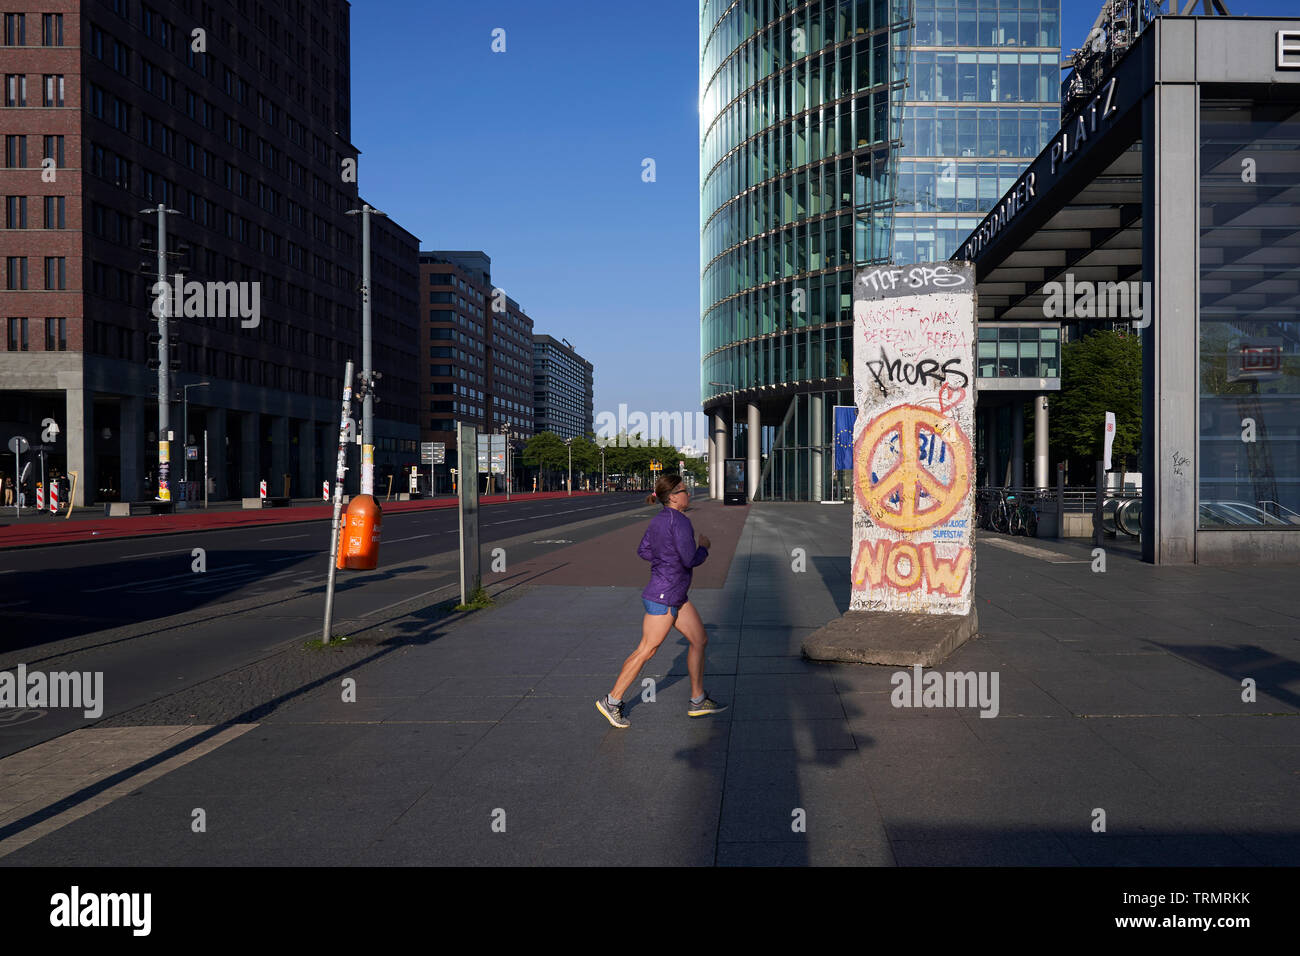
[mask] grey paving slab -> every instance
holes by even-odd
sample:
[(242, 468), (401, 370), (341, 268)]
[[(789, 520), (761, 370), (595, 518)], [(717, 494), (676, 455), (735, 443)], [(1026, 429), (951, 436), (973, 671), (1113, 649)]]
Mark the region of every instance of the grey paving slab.
[[(982, 631), (934, 671), (998, 672), (998, 717), (981, 719), (976, 708), (895, 707), (892, 668), (818, 664), (799, 658), (802, 638), (845, 608), (848, 565), (847, 509), (753, 505), (724, 586), (691, 595), (710, 632), (705, 687), (732, 709), (701, 721), (687, 718), (686, 642), (673, 632), (643, 673), (655, 681), (655, 702), (642, 701), (639, 681), (628, 694), (630, 730), (613, 729), (593, 707), (641, 636), (639, 587), (529, 587), (490, 609), (433, 626), (417, 618), (391, 625), (409, 641), (293, 697), (248, 733), (0, 860), (0, 865), (724, 865), (1025, 865), (1029, 866), (1294, 865), (1300, 849), (1300, 613), (1291, 603), (1294, 569), (1151, 568), (1115, 551), (1105, 575), (992, 547), (980, 549), (975, 590)], [(795, 546), (808, 548), (807, 572), (792, 572), (789, 555)], [(1258, 681), (1257, 702), (1239, 700), (1243, 675)], [(208, 812), (208, 833), (190, 832), (193, 808)], [(342, 702), (341, 677), (356, 679), (357, 701)], [(1096, 808), (1107, 813), (1108, 833), (1090, 830)], [(505, 832), (494, 829), (494, 811), (505, 811)]]

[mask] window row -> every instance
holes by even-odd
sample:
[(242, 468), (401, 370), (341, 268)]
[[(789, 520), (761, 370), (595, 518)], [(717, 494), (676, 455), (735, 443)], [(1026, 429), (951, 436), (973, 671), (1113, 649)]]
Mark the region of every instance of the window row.
[(891, 139), (890, 105), (885, 94), (878, 93), (806, 115), (782, 126), (764, 132), (731, 154), (707, 176), (702, 187), (701, 210), (712, 211), (748, 188), (803, 166), (846, 154)]
[(43, 229), (66, 229), (66, 197), (60, 196), (5, 196), (5, 210), (4, 229), (31, 229), (28, 216), (28, 203), (29, 197), (38, 208), (44, 207)]
[[(39, 13), (41, 24), (41, 46), (55, 47), (64, 45), (64, 35), (63, 31), (64, 15), (60, 13)], [(5, 13), (4, 18), (4, 46), (27, 46), (26, 27), (27, 13)]]
[(702, 165), (707, 171), (738, 144), (784, 120), (889, 82), (892, 75), (887, 62), (888, 48), (883, 35), (860, 39), (854, 44), (803, 61), (788, 71), (770, 77), (734, 100), (706, 130), (701, 145)]
[[(45, 338), (44, 343), (45, 351), (67, 351), (67, 317), (51, 317), (44, 319)], [(29, 319), (25, 317), (9, 317), (6, 322), (7, 330), (7, 351), (29, 351)]]
[(1060, 77), (1059, 57), (1055, 54), (1024, 53), (1020, 54), (947, 52), (918, 50), (913, 52), (912, 69), (905, 97), (909, 101), (1005, 102), (1010, 103), (1044, 102), (1059, 103)]
[(901, 134), (904, 156), (997, 157), (1018, 157), (1028, 159), (1035, 158), (1059, 128), (1059, 108), (930, 107), (912, 106), (903, 109)]
[[(29, 290), (28, 256), (10, 256), (6, 258), (5, 275), (5, 289), (12, 291)], [(67, 257), (44, 257), (44, 283), (41, 288), (45, 290), (67, 290)]]
[(706, 355), (739, 341), (780, 331), (852, 321), (852, 271), (847, 269), (832, 273), (807, 277), (760, 289), (749, 290), (717, 305), (707, 313), (702, 324), (701, 353)]

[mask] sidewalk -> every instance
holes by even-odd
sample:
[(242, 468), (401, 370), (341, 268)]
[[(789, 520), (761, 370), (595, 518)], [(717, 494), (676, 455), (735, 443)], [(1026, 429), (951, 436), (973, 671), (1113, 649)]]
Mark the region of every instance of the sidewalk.
[[(244, 510), (239, 502), (214, 503), (210, 509), (186, 508), (169, 515), (105, 518), (103, 508), (78, 508), (71, 517), (31, 513), (24, 508), (22, 518), (15, 521), (12, 508), (0, 513), (0, 548), (28, 547), (105, 538), (141, 537), (213, 529), (268, 524), (283, 524), (332, 518), (333, 505), (317, 499), (294, 499), (291, 507)], [(415, 501), (379, 501), (385, 513), (457, 508), (458, 498), (444, 495)], [(511, 501), (528, 501), (565, 497), (565, 491), (512, 494)], [(506, 495), (480, 496), (479, 503), (485, 506), (506, 503)], [(591, 496), (599, 493), (574, 491), (573, 496)]]
[[(1114, 552), (1105, 573), (1093, 573), (1089, 546), (1055, 543), (1028, 554), (979, 539), (976, 588), (981, 631), (937, 670), (998, 672), (999, 715), (982, 719), (976, 709), (892, 707), (892, 668), (814, 664), (799, 658), (801, 638), (848, 606), (848, 508), (775, 502), (734, 509), (704, 500), (689, 515), (716, 543), (691, 592), (710, 632), (707, 689), (732, 710), (712, 718), (687, 719), (686, 643), (673, 633), (643, 676), (654, 679), (654, 703), (629, 694), (631, 729), (612, 729), (593, 706), (639, 638), (641, 577), (632, 583), (626, 555), (645, 529), (641, 522), (551, 554), (547, 568), (521, 566), (485, 583), (499, 596), (495, 608), (432, 623), (421, 615), (371, 621), (369, 662), (348, 665), (255, 723), (234, 713), (190, 738), (211, 751), (180, 765), (190, 742), (150, 751), (187, 735), (120, 719), (21, 753), (0, 766), (0, 865), (459, 865), (1293, 865), (1300, 855), (1300, 612), (1293, 599), (1296, 568), (1154, 568)], [(65, 779), (83, 767), (74, 798), (45, 811), (35, 781)], [(96, 808), (24, 847), (22, 836), (63, 809)], [(1246, 676), (1258, 682), (1258, 702), (1241, 701)], [(341, 702), (344, 677), (356, 679), (356, 703)], [(705, 576), (723, 562), (735, 541), (724, 581)], [(195, 807), (206, 812), (206, 833), (190, 828)], [(791, 570), (795, 548), (805, 549), (807, 571)]]

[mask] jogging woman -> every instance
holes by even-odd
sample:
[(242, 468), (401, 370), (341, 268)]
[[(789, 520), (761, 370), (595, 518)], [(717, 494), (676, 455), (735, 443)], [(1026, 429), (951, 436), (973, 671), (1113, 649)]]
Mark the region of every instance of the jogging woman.
[(721, 712), (728, 709), (709, 698), (702, 684), (707, 637), (701, 618), (687, 597), (693, 569), (707, 559), (710, 542), (706, 536), (700, 534), (698, 548), (691, 522), (684, 514), (689, 501), (689, 491), (678, 475), (666, 474), (656, 482), (654, 493), (647, 497), (646, 504), (661, 503), (664, 507), (651, 521), (638, 548), (638, 555), (651, 563), (651, 578), (642, 595), (644, 610), (641, 644), (626, 660), (609, 695), (595, 702), (598, 709), (615, 728), (626, 728), (631, 725), (624, 715), (623, 695), (637, 678), (674, 626), (690, 643), (687, 660), (691, 686), (691, 698), (687, 713), (692, 718)]

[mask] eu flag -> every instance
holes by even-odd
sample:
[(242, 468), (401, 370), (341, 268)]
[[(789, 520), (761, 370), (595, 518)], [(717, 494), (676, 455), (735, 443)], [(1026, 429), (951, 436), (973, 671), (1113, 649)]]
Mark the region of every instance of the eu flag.
[(834, 406), (834, 436), (835, 458), (834, 466), (837, 470), (853, 468), (853, 433), (857, 415), (857, 408), (853, 406)]

